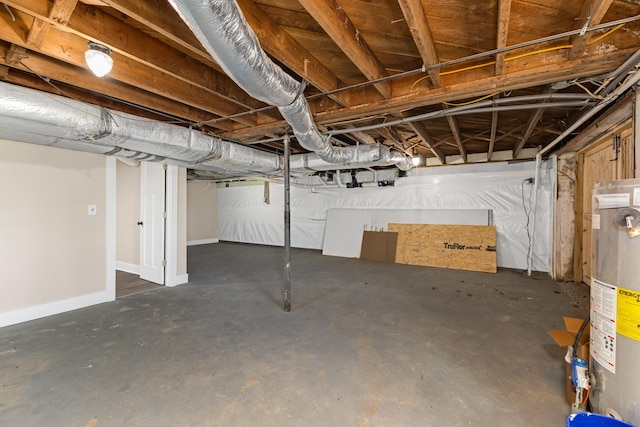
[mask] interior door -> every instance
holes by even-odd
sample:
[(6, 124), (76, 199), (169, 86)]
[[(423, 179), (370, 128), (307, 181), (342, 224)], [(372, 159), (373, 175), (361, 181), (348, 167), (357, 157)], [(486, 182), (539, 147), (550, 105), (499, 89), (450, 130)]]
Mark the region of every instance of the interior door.
[[(591, 269), (592, 261), (591, 257), (592, 215), (592, 191), (596, 183), (629, 178), (633, 177), (632, 162), (629, 160), (633, 158), (633, 147), (632, 142), (630, 125), (617, 130), (589, 147), (579, 155), (579, 160), (582, 164), (582, 175), (583, 191), (581, 207), (582, 213), (582, 281), (591, 285)], [(617, 134), (619, 138), (619, 148), (615, 150), (614, 143)]]
[(164, 251), (165, 245), (165, 192), (166, 170), (164, 165), (156, 163), (141, 162), (141, 201), (139, 226), (140, 230), (140, 278), (159, 284), (164, 284), (165, 278), (165, 255)]

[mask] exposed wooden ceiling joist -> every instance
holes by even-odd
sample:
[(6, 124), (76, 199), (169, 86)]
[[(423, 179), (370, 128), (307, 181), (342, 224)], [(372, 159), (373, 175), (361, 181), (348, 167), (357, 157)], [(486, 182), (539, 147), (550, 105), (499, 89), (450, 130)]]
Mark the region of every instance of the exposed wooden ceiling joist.
[[(300, 2), (334, 41), (369, 80), (381, 79), (389, 75), (386, 70), (344, 11), (335, 0), (300, 0)], [(391, 97), (391, 83), (385, 81), (374, 85), (385, 98)]]
[[(507, 44), (512, 0), (498, 0), (498, 20), (496, 41), (496, 49), (501, 49), (506, 48)], [(502, 73), (504, 63), (505, 53), (503, 52), (496, 55), (495, 66), (495, 74), (498, 75)]]
[(592, 32), (587, 33), (586, 30), (590, 27), (600, 24), (606, 13), (614, 0), (585, 0), (580, 14), (576, 19), (576, 27), (584, 29), (584, 34), (581, 34), (571, 37), (570, 42), (572, 46), (569, 56), (573, 58), (581, 55), (585, 47), (594, 36)]
[[(342, 129), (353, 127), (358, 136), (340, 137), (342, 143), (386, 143), (408, 152), (418, 143), (442, 162), (449, 156), (467, 157), (476, 154), (512, 151), (517, 158), (528, 147), (544, 147), (566, 128), (567, 117), (578, 110), (539, 107), (539, 111), (486, 111), (412, 123), (395, 120), (438, 110), (443, 103), (473, 105), (480, 100), (542, 93), (544, 86), (566, 81), (555, 88), (561, 93), (596, 91), (606, 76), (640, 47), (640, 3), (621, 0), (502, 0), (486, 3), (452, 0), (445, 2), (427, 2), (419, 0), (300, 0), (236, 0), (266, 53), (295, 79), (309, 82), (305, 94), (319, 128)], [(146, 117), (163, 118), (184, 125), (198, 126), (235, 141), (254, 142), (282, 134), (288, 127), (276, 109), (265, 106), (238, 87), (217, 64), (165, 0), (0, 0), (0, 39), (0, 79)], [(113, 50), (114, 67), (110, 75), (100, 80), (88, 71), (83, 56), (88, 41), (100, 42)], [(361, 125), (380, 124), (387, 121), (396, 123), (384, 131), (358, 129)], [(575, 36), (564, 35), (542, 43), (541, 39), (575, 30)], [(275, 150), (282, 145), (277, 140), (261, 146)], [(622, 28), (611, 24), (624, 18)], [(607, 26), (592, 32), (595, 24)], [(577, 34), (586, 23), (586, 34)], [(429, 72), (419, 72), (424, 64)]]
[[(437, 53), (435, 45), (427, 19), (422, 4), (421, 0), (397, 0), (402, 9), (405, 19), (410, 30), (417, 48), (420, 53), (423, 63), (428, 67), (436, 65), (440, 62)], [(440, 87), (440, 82), (439, 69), (429, 69), (428, 73), (433, 87)]]

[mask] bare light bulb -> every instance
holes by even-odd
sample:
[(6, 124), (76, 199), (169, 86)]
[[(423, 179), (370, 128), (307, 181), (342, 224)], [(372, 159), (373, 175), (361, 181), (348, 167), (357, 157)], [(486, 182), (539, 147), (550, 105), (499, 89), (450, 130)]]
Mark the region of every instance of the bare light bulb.
[(88, 42), (89, 49), (85, 53), (85, 60), (88, 66), (97, 77), (103, 77), (111, 71), (113, 64), (112, 58), (110, 57), (111, 51), (108, 47), (102, 45), (94, 42)]

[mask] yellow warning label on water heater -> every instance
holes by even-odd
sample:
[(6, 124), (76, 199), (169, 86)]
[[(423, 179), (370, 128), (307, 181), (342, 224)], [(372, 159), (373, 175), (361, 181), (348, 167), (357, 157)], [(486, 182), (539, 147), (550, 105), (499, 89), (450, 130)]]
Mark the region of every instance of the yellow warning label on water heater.
[(617, 294), (617, 312), (616, 331), (620, 334), (636, 340), (640, 341), (640, 291), (632, 290), (618, 287)]

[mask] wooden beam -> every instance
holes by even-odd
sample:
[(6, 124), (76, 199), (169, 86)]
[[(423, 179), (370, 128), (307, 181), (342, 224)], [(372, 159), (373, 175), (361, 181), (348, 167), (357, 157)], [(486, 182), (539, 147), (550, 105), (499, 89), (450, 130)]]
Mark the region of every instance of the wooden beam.
[(461, 140), (461, 135), (458, 123), (455, 117), (451, 116), (447, 116), (446, 118), (448, 122), (452, 132), (455, 141), (458, 148), (463, 161), (463, 163), (467, 163), (467, 155), (466, 150)]
[[(245, 111), (236, 105), (230, 103), (215, 93), (211, 92), (206, 92), (188, 83), (174, 79), (167, 75), (149, 67), (137, 64), (129, 58), (114, 52), (112, 55), (115, 65), (107, 78), (114, 79), (133, 86), (174, 100), (217, 115), (224, 116), (231, 115)], [(67, 32), (52, 28), (49, 33), (41, 48), (36, 51), (81, 68), (87, 68), (84, 58), (84, 52), (87, 46), (85, 40)], [(16, 28), (10, 25), (2, 25), (0, 29), (0, 38), (15, 44), (23, 45), (19, 32)], [(248, 125), (254, 125), (258, 123), (256, 117), (243, 116), (235, 120)], [(23, 12), (17, 10), (14, 12), (23, 22), (29, 18), (23, 17)]]
[[(310, 52), (250, 0), (237, 0), (240, 7), (247, 21), (257, 36), (263, 49), (304, 79), (323, 92), (333, 91), (344, 84)], [(337, 93), (329, 97), (343, 106), (348, 106), (347, 98), (344, 93)]]
[[(528, 118), (523, 135), (522, 136), (514, 147), (513, 150), (513, 155), (516, 159), (520, 151), (524, 146), (543, 115), (545, 110), (546, 109), (542, 106), (539, 108), (531, 111)], [(541, 93), (544, 94), (549, 94), (555, 92), (551, 85), (547, 85), (543, 89)], [(544, 101), (541, 105), (547, 102), (548, 101)]]
[[(363, 74), (370, 80), (379, 79), (388, 76), (386, 70), (339, 4), (334, 0), (299, 0), (302, 5), (320, 25), (331, 38), (336, 43)], [(384, 98), (390, 98), (392, 93), (390, 81), (384, 81), (374, 85)]]
[(5, 55), (4, 60), (5, 63), (12, 66), (20, 63), (24, 59), (29, 56), (27, 54), (27, 49), (23, 47), (16, 44), (11, 44)]
[(402, 151), (409, 155), (411, 155), (412, 154), (408, 148), (411, 145), (406, 139), (403, 135), (401, 135), (395, 127), (390, 127), (386, 128), (389, 132), (389, 133), (393, 138), (393, 140), (398, 142), (399, 143), (399, 147), (401, 147)]
[[(431, 66), (438, 64), (439, 61), (435, 45), (421, 0), (398, 0), (408, 26), (410, 30), (417, 48), (420, 53), (424, 65)], [(440, 78), (438, 69), (428, 70), (428, 73), (433, 87), (440, 87)]]
[(526, 124), (524, 133), (516, 145), (513, 150), (513, 155), (515, 159), (521, 150), (524, 146), (531, 135), (537, 124), (541, 118), (546, 108), (541, 107), (541, 108), (534, 110), (530, 115)]
[[(55, 0), (52, 5), (48, 15), (48, 18), (60, 26), (65, 26), (73, 13), (78, 2), (78, 0)], [(37, 48), (41, 47), (42, 44), (51, 27), (51, 23), (45, 20), (36, 18), (33, 23), (30, 30), (26, 41), (28, 46)]]
[(185, 48), (187, 53), (213, 67), (217, 66), (211, 57), (202, 46), (195, 36), (167, 1), (112, 0), (102, 0), (107, 5), (157, 32), (176, 45)]
[[(498, 50), (507, 46), (507, 42), (512, 0), (499, 0), (498, 9), (498, 20), (496, 41), (496, 47)], [(498, 75), (502, 74), (504, 64), (505, 52), (496, 55), (495, 74)]]
[[(40, 48), (51, 27), (51, 23), (46, 20), (35, 17), (26, 37), (25, 42), (27, 46), (34, 48)], [(47, 17), (53, 20), (58, 24), (63, 26), (67, 23), (75, 8), (78, 0), (55, 0), (52, 5)], [(15, 65), (27, 56), (27, 48), (14, 44), (10, 48), (6, 58), (7, 63)]]
[[(83, 102), (121, 112), (160, 121), (173, 120), (166, 115), (160, 112), (154, 112), (141, 106), (137, 106), (129, 104), (125, 104), (115, 99), (109, 98), (105, 96), (84, 90), (75, 87), (59, 81), (55, 81), (53, 85), (34, 75), (16, 68), (9, 68), (4, 66), (0, 66), (0, 75), (0, 79), (6, 82), (66, 97)], [(3, 78), (1, 74), (2, 69), (12, 70)]]
[(493, 111), (492, 114), (491, 130), (490, 137), (489, 146), (487, 154), (487, 160), (490, 161), (494, 151), (496, 139), (496, 135), (498, 120), (498, 111)]
[(400, 140), (396, 139), (397, 135), (392, 134), (392, 133), (389, 127), (386, 127), (375, 130), (374, 132), (376, 132), (383, 137), (385, 141), (390, 141), (392, 145), (396, 147), (399, 150), (404, 152), (405, 148), (403, 144)]
[[(373, 116), (386, 113), (390, 111), (404, 111), (416, 108), (482, 96), (499, 91), (509, 91), (571, 79), (601, 74), (611, 71), (621, 64), (636, 48), (608, 52), (590, 57), (584, 57), (573, 60), (567, 60), (519, 69), (499, 76), (492, 76), (435, 89), (410, 91), (390, 99), (364, 103), (346, 108), (319, 112), (314, 115), (317, 123), (329, 125), (336, 122), (356, 119), (366, 116)], [(239, 140), (252, 139), (266, 132), (272, 132), (287, 126), (286, 122), (280, 120), (234, 131), (225, 135), (229, 138)]]
[(409, 124), (421, 141), (440, 161), (443, 165), (446, 164), (446, 157), (442, 150), (435, 145), (435, 140), (426, 127), (422, 122), (413, 122)]
[[(249, 96), (224, 74), (194, 59), (135, 28), (94, 7), (78, 4), (74, 13), (68, 21), (66, 29), (77, 36), (103, 44), (126, 57), (209, 92), (215, 93), (240, 107), (250, 109), (256, 109), (266, 105)], [(48, 0), (7, 0), (12, 7), (34, 16), (38, 19), (54, 23), (56, 19), (48, 18), (47, 13)], [(274, 119), (279, 117), (276, 113), (272, 113)]]
[[(164, 112), (169, 115), (198, 123), (218, 117), (210, 113), (196, 109), (169, 99), (164, 98), (128, 85), (121, 84), (111, 79), (98, 79), (90, 73), (80, 72), (74, 66), (57, 61), (52, 61), (42, 55), (30, 51), (28, 58), (24, 58), (17, 64), (7, 64), (5, 59), (8, 49), (0, 44), (0, 63), (32, 74), (35, 73), (40, 76), (46, 76), (54, 80), (78, 87), (119, 100), (125, 100), (136, 105), (156, 111)], [(229, 121), (217, 123), (213, 127), (227, 131), (235, 129)]]
[[(51, 6), (47, 17), (57, 24), (62, 26), (66, 25), (76, 6), (78, 0), (55, 0)], [(51, 23), (46, 20), (36, 17), (31, 26), (26, 39), (27, 46), (31, 47), (40, 48), (48, 32), (51, 27)]]
[(10, 68), (9, 67), (4, 65), (0, 65), (0, 80), (4, 81), (8, 81)]
[[(606, 13), (614, 0), (585, 0), (580, 14), (576, 19), (576, 28), (585, 28), (600, 24)], [(570, 42), (572, 46), (568, 56), (572, 59), (576, 58), (582, 55), (586, 46), (593, 37), (595, 33), (589, 32), (582, 35), (576, 35), (571, 37)]]

